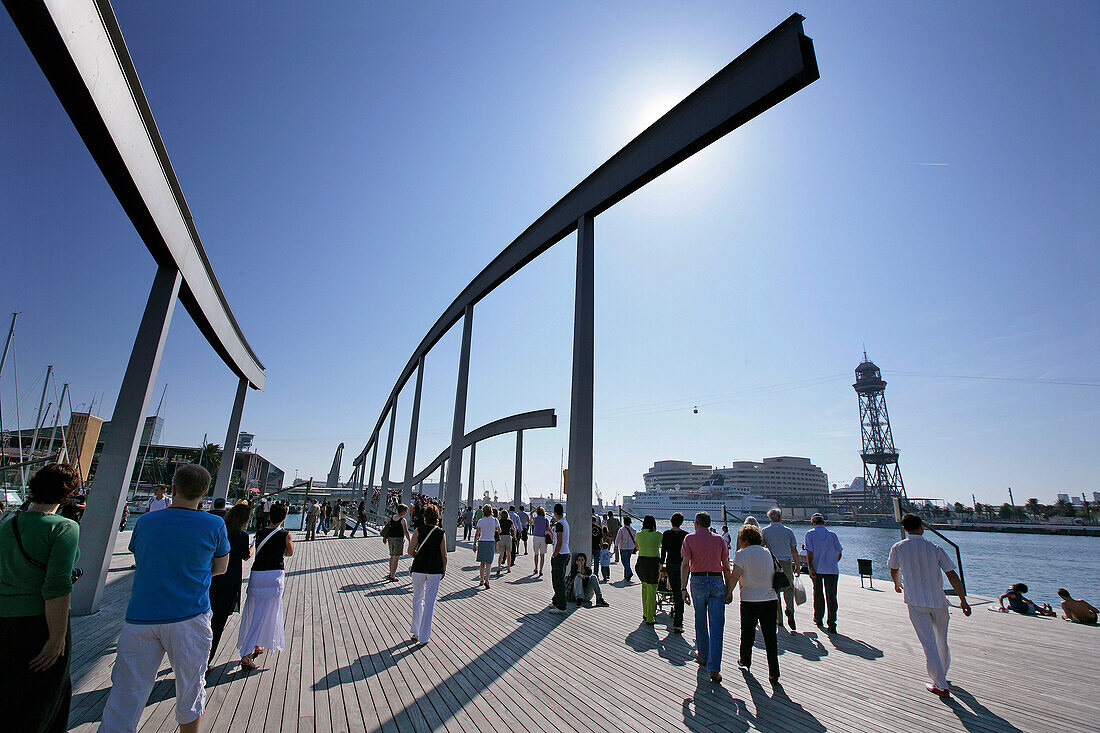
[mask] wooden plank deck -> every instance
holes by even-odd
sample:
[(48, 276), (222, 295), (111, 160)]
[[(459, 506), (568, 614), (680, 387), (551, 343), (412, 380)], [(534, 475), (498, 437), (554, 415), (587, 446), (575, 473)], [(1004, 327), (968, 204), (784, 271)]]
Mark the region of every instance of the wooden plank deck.
[[(839, 635), (829, 635), (814, 627), (808, 605), (798, 609), (799, 633), (779, 632), (782, 687), (770, 687), (760, 641), (754, 654), (753, 675), (742, 675), (736, 667), (739, 626), (737, 601), (726, 609), (723, 684), (716, 685), (689, 660), (694, 637), (690, 607), (684, 636), (671, 634), (665, 617), (653, 628), (641, 623), (640, 585), (615, 582), (605, 590), (611, 609), (582, 608), (562, 617), (546, 613), (551, 592), (549, 570), (542, 579), (531, 577), (532, 556), (520, 556), (513, 572), (496, 579), (489, 591), (478, 590), (472, 551), (461, 543), (440, 589), (431, 644), (417, 647), (408, 638), (411, 591), (406, 557), (396, 583), (380, 581), (387, 568), (385, 546), (377, 537), (338, 540), (330, 535), (313, 542), (297, 542), (297, 554), (288, 560), (285, 602), (287, 650), (258, 658), (263, 669), (250, 673), (240, 670), (235, 649), (239, 615), (231, 617), (209, 675), (204, 730), (349, 731), (353, 733), (486, 730), (535, 733), (557, 730), (823, 731), (1095, 731), (1100, 720), (1100, 630), (1055, 620), (988, 613), (978, 604), (969, 620), (953, 610), (951, 630), (953, 699), (945, 702), (927, 693), (923, 656), (900, 598), (886, 582), (864, 591), (855, 577), (840, 578)], [(115, 646), (130, 589), (132, 557), (121, 549), (114, 554), (103, 609), (93, 616), (74, 619), (72, 731), (95, 731), (109, 688)], [(141, 721), (141, 732), (174, 731), (174, 677), (165, 661)]]

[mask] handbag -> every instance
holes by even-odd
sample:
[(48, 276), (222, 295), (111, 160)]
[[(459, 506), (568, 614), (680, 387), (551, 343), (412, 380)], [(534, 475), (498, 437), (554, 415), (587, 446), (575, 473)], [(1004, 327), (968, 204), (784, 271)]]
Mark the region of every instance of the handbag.
[(780, 566), (773, 553), (769, 552), (773, 560), (774, 572), (772, 582), (772, 589), (778, 593), (785, 590), (791, 586), (790, 580)]

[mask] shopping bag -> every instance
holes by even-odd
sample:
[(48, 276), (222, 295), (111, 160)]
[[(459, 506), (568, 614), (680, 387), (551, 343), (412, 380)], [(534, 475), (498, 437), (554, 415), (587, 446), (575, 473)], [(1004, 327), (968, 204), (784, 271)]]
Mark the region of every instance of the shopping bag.
[(793, 587), (796, 605), (801, 605), (807, 602), (807, 593), (799, 575), (794, 578)]

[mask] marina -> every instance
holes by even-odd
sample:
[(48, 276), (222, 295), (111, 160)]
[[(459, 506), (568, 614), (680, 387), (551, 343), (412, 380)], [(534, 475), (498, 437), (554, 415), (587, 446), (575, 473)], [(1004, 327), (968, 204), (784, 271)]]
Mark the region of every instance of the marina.
[[(383, 583), (385, 545), (374, 535), (365, 539), (298, 542), (296, 554), (287, 560), (287, 650), (262, 656), (258, 672), (241, 671), (234, 648), (240, 615), (232, 616), (208, 676), (205, 730), (356, 731), (586, 730), (791, 731), (1087, 731), (1100, 716), (1100, 659), (1087, 651), (1100, 644), (1100, 630), (1051, 619), (983, 612), (976, 597), (970, 619), (953, 609), (951, 627), (953, 700), (942, 700), (924, 692), (924, 659), (900, 598), (885, 584), (862, 590), (857, 577), (841, 576), (839, 634), (831, 635), (813, 627), (807, 606), (799, 607), (797, 633), (779, 632), (782, 686), (772, 689), (760, 669), (743, 678), (736, 667), (738, 603), (726, 607), (724, 684), (714, 686), (689, 658), (694, 638), (691, 622), (683, 636), (672, 635), (661, 613), (654, 628), (641, 623), (639, 585), (622, 585), (619, 565), (605, 591), (610, 609), (580, 608), (561, 618), (546, 614), (551, 581), (529, 577), (531, 555), (520, 556), (513, 571), (479, 592), (472, 551), (461, 541), (439, 591), (432, 644), (418, 648), (409, 641), (410, 588), (405, 557), (396, 584)], [(129, 591), (131, 561), (124, 532), (114, 555), (102, 611), (73, 620), (73, 705), (70, 730), (94, 732), (109, 688), (115, 645)], [(175, 731), (172, 673), (165, 662), (141, 720), (141, 733)], [(1019, 659), (1026, 648), (1028, 670), (1022, 675)]]

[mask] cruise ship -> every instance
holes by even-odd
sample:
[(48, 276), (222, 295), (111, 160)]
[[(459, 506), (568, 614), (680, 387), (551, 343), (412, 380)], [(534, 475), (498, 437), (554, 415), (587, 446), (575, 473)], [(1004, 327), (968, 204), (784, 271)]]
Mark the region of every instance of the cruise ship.
[(708, 511), (714, 521), (721, 521), (723, 506), (726, 511), (727, 520), (740, 522), (748, 515), (762, 517), (775, 505), (774, 501), (751, 494), (748, 490), (725, 485), (725, 477), (720, 474), (714, 474), (702, 484), (699, 489), (687, 490), (657, 488), (635, 493), (631, 502), (624, 501), (624, 506), (637, 516), (651, 514), (657, 519), (668, 520), (674, 512), (681, 512), (689, 521), (699, 511)]

